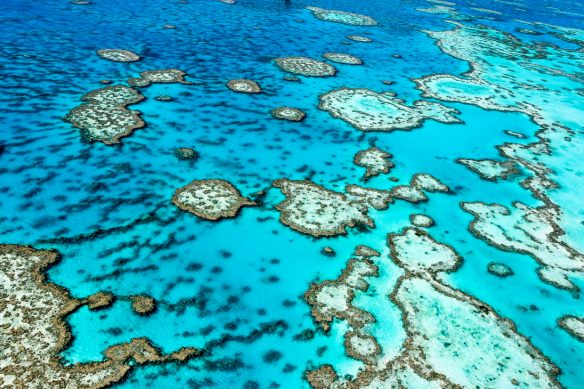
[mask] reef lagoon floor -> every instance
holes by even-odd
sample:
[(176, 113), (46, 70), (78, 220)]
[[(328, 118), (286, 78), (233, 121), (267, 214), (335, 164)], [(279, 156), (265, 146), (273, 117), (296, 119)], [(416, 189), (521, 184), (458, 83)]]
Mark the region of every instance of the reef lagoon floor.
[(261, 389), (584, 388), (584, 178), (584, 4), (569, 1), (317, 0), (306, 3), (294, 0), (49, 0), (0, 2), (0, 339), (0, 388), (210, 388)]

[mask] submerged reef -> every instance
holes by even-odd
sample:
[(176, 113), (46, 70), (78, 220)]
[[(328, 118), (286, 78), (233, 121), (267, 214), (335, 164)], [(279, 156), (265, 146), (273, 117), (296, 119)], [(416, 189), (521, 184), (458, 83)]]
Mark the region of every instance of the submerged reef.
[(560, 288), (577, 290), (576, 286), (566, 278), (570, 273), (576, 271), (584, 271), (584, 256), (565, 244), (559, 237), (563, 233), (554, 221), (554, 215), (555, 209), (544, 206), (537, 208), (532, 208), (518, 202), (513, 203), (513, 210), (498, 204), (490, 205), (480, 202), (462, 202), (460, 206), (475, 217), (469, 228), (472, 233), (485, 240), (490, 244), (503, 250), (520, 252), (531, 255), (542, 267), (537, 272), (543, 281)]
[(144, 87), (149, 85), (152, 83), (175, 83), (192, 84), (194, 83), (184, 80), (186, 73), (180, 70), (176, 69), (166, 69), (164, 70), (155, 70), (147, 71), (140, 73), (141, 78), (131, 78), (127, 81), (130, 86), (137, 87)]
[(410, 215), (410, 221), (414, 226), (419, 227), (429, 227), (433, 225), (434, 224), (434, 220), (430, 217), (426, 215), (422, 214), (414, 214)]
[(487, 268), (489, 273), (496, 275), (496, 276), (504, 278), (510, 276), (514, 274), (511, 268), (510, 268), (506, 265), (502, 263), (498, 263), (493, 262), (489, 263)]
[(274, 62), (284, 71), (305, 76), (323, 77), (330, 76), (334, 76), (336, 72), (336, 68), (331, 65), (324, 62), (305, 57), (283, 57), (274, 59)]
[(159, 95), (161, 96), (157, 96), (155, 99), (159, 101), (173, 101), (172, 97), (171, 97), (167, 95)]
[(349, 35), (345, 37), (353, 41), (369, 43), (374, 41), (369, 38), (361, 36), (353, 35)]
[(197, 157), (197, 152), (192, 149), (183, 147), (176, 149), (174, 153), (177, 158), (182, 159), (193, 159)]
[(363, 179), (366, 180), (374, 176), (376, 176), (382, 173), (387, 174), (394, 165), (388, 158), (392, 158), (392, 154), (381, 150), (376, 147), (372, 147), (368, 149), (359, 151), (354, 157), (353, 162), (357, 165), (367, 169)]
[(363, 61), (358, 58), (351, 55), (339, 53), (327, 53), (323, 54), (323, 56), (327, 60), (339, 63), (354, 65), (359, 65), (363, 64)]
[(558, 325), (567, 331), (571, 335), (575, 338), (583, 342), (584, 342), (584, 319), (569, 315), (566, 315), (559, 319), (558, 320)]
[(140, 56), (132, 52), (127, 50), (113, 49), (105, 49), (97, 51), (97, 55), (102, 58), (110, 60), (116, 62), (134, 62), (139, 60)]
[(511, 175), (520, 173), (515, 167), (515, 162), (510, 160), (504, 161), (496, 161), (488, 159), (477, 160), (460, 158), (455, 161), (464, 165), (476, 173), (482, 178), (487, 180), (494, 181), (498, 178), (505, 180)]
[(3, 291), (0, 297), (0, 307), (2, 314), (0, 321), (0, 346), (3, 352), (0, 368), (0, 385), (6, 387), (34, 389), (38, 388), (55, 387), (67, 389), (96, 389), (108, 387), (122, 379), (134, 365), (153, 363), (184, 361), (200, 353), (196, 348), (182, 348), (178, 351), (164, 356), (145, 338), (135, 338), (129, 342), (108, 347), (104, 353), (106, 358), (103, 362), (82, 363), (66, 366), (62, 364), (62, 358), (59, 354), (71, 343), (72, 335), (64, 318), (89, 301), (72, 298), (66, 289), (46, 281), (45, 271), (60, 261), (60, 255), (54, 250), (35, 250), (25, 246), (9, 245), (0, 245), (0, 276)]
[(279, 107), (272, 110), (271, 113), (275, 118), (282, 119), (292, 121), (301, 121), (305, 118), (306, 114), (300, 110), (295, 108), (287, 107)]
[(261, 88), (257, 82), (251, 80), (241, 79), (234, 79), (229, 81), (226, 85), (232, 90), (236, 92), (253, 94), (262, 92)]
[[(526, 387), (539, 388), (562, 388), (555, 377), (560, 372), (527, 338), (518, 333), (512, 322), (499, 316), (491, 307), (479, 300), (443, 283), (435, 273), (456, 271), (461, 262), (461, 257), (449, 246), (438, 242), (427, 233), (417, 228), (406, 228), (400, 233), (388, 235), (388, 244), (391, 249), (391, 258), (405, 273), (399, 279), (389, 299), (401, 310), (406, 337), (401, 353), (388, 361), (378, 358), (374, 352), (355, 379), (340, 378), (331, 365), (326, 365), (317, 370), (307, 372), (310, 384), (316, 388), (352, 389), (361, 388), (473, 388), (480, 386), (502, 388)], [(374, 322), (368, 312), (353, 307), (350, 303), (359, 290), (367, 290), (365, 281), (348, 266), (339, 279), (312, 285), (305, 296), (317, 321), (335, 318), (348, 321), (349, 327), (348, 333), (355, 331), (374, 333)], [(362, 283), (350, 290), (342, 280), (352, 274), (352, 280)], [(379, 304), (387, 304), (384, 296), (379, 296)], [(371, 335), (372, 340), (383, 350), (383, 346)], [(363, 350), (371, 350), (371, 345), (363, 345)], [(352, 258), (349, 263), (359, 261)], [(374, 275), (369, 272), (362, 275)]]
[(320, 8), (307, 6), (305, 8), (311, 11), (314, 16), (321, 20), (335, 22), (349, 25), (360, 26), (374, 26), (379, 25), (377, 21), (371, 17), (347, 12), (331, 10), (327, 10)]
[(108, 145), (120, 143), (119, 138), (129, 135), (133, 130), (143, 127), (146, 123), (138, 116), (140, 112), (126, 109), (127, 105), (136, 103), (145, 98), (139, 92), (132, 88), (118, 85), (98, 89), (83, 96), (80, 100), (88, 102), (72, 109), (70, 113), (63, 118), (71, 123), (77, 128), (81, 129), (81, 135), (89, 141), (101, 141)]
[(410, 130), (421, 126), (424, 120), (431, 119), (444, 123), (464, 123), (451, 114), (460, 113), (456, 109), (447, 107), (439, 103), (422, 100), (415, 101), (412, 106), (404, 105), (405, 101), (395, 97), (395, 93), (389, 92), (378, 93), (365, 88), (354, 89), (343, 87), (339, 89), (330, 91), (318, 97), (320, 101), (318, 108), (328, 112), (335, 118), (339, 118), (362, 131), (379, 131)]
[(241, 207), (257, 205), (246, 197), (241, 196), (240, 192), (231, 184), (227, 181), (215, 179), (208, 179), (206, 180), (196, 180), (189, 184), (181, 188), (176, 190), (172, 198), (172, 202), (180, 208), (202, 218), (210, 220), (216, 220), (228, 217), (235, 217)]

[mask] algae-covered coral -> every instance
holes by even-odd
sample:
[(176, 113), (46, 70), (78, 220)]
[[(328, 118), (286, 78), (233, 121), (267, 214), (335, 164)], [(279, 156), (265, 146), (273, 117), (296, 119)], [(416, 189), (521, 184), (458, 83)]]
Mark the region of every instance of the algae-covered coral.
[(255, 203), (247, 198), (242, 196), (239, 191), (233, 185), (226, 181), (215, 179), (209, 179), (205, 180), (196, 180), (185, 186), (176, 190), (172, 198), (172, 202), (181, 209), (192, 213), (202, 218), (210, 220), (216, 220), (228, 217), (235, 217), (241, 207), (255, 205)]
[(146, 124), (139, 116), (140, 112), (126, 109), (127, 105), (136, 103), (140, 101), (144, 98), (141, 94), (134, 89), (119, 85), (115, 85), (92, 91), (80, 99), (88, 102), (72, 109), (70, 113), (66, 115), (64, 119), (71, 122), (74, 126), (81, 129), (81, 133), (84, 138), (90, 141), (101, 141), (108, 145), (120, 143), (119, 139), (130, 134), (134, 130), (142, 127)]
[(39, 388), (54, 387), (75, 389), (80, 388), (95, 389), (108, 387), (121, 380), (134, 365), (153, 363), (183, 361), (199, 354), (199, 350), (192, 348), (183, 348), (176, 352), (164, 356), (145, 338), (137, 338), (128, 343), (114, 345), (105, 349), (105, 361), (64, 366), (59, 353), (71, 343), (71, 332), (65, 320), (66, 316), (78, 309), (85, 302), (71, 297), (66, 289), (46, 281), (45, 271), (61, 259), (57, 251), (43, 250), (35, 250), (25, 246), (9, 245), (0, 245), (0, 279), (2, 283), (2, 294), (0, 298), (0, 304), (3, 314), (0, 320), (0, 345), (3, 351), (2, 364), (0, 364), (0, 385), (4, 387), (23, 388)]

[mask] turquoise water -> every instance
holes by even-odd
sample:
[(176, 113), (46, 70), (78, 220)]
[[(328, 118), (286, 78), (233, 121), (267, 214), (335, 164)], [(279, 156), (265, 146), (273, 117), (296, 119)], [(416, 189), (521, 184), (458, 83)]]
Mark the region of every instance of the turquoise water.
[[(510, 206), (515, 200), (536, 208), (544, 203), (518, 184), (533, 174), (523, 167), (507, 180), (487, 181), (454, 160), (460, 158), (504, 160), (495, 146), (511, 143), (526, 145), (536, 141), (540, 126), (523, 113), (483, 109), (475, 104), (427, 98), (458, 110), (463, 124), (445, 124), (430, 120), (412, 131), (363, 132), (317, 108), (318, 96), (341, 86), (394, 92), (409, 105), (422, 97), (413, 80), (437, 73), (461, 77), (470, 70), (469, 62), (443, 52), (424, 31), (453, 30), (447, 15), (433, 15), (414, 10), (436, 5), (426, 1), (238, 1), (231, 5), (216, 1), (132, 1), (94, 0), (88, 6), (53, 0), (41, 2), (11, 0), (0, 4), (0, 72), (3, 92), (0, 98), (0, 243), (58, 249), (64, 261), (47, 272), (50, 280), (69, 289), (74, 297), (85, 297), (104, 290), (119, 296), (146, 294), (158, 300), (158, 311), (146, 318), (133, 313), (128, 301), (117, 301), (111, 308), (96, 312), (83, 307), (68, 318), (75, 340), (62, 353), (66, 364), (102, 360), (105, 348), (144, 335), (167, 354), (187, 345), (205, 350), (206, 354), (187, 363), (136, 367), (118, 388), (241, 388), (297, 387), (309, 388), (304, 372), (330, 362), (339, 374), (355, 376), (364, 364), (347, 356), (342, 342), (347, 323), (336, 320), (327, 334), (314, 322), (303, 296), (311, 283), (338, 278), (357, 245), (363, 244), (381, 252), (378, 278), (371, 277), (369, 292), (358, 292), (353, 304), (371, 312), (378, 319), (370, 331), (377, 337), (387, 361), (399, 354), (405, 337), (400, 310), (388, 298), (402, 272), (390, 259), (386, 236), (411, 225), (409, 215), (421, 212), (433, 218), (435, 225), (428, 230), (436, 240), (452, 246), (464, 259), (458, 271), (440, 277), (444, 282), (482, 300), (517, 325), (517, 329), (562, 370), (558, 379), (565, 388), (582, 388), (584, 344), (555, 324), (562, 315), (584, 316), (584, 305), (578, 294), (553, 287), (537, 278), (537, 263), (529, 255), (497, 249), (467, 230), (473, 217), (458, 206), (461, 201), (480, 201)], [(521, 82), (529, 83), (534, 75), (546, 79), (545, 87), (560, 90), (555, 101), (517, 89), (518, 100), (530, 101), (574, 133), (568, 143), (563, 132), (549, 137), (551, 153), (538, 159), (555, 172), (548, 177), (561, 187), (546, 194), (562, 210), (558, 223), (566, 233), (562, 240), (584, 253), (581, 170), (582, 162), (582, 80), (583, 55), (579, 45), (549, 32), (566, 33), (543, 24), (528, 25), (517, 20), (579, 29), (582, 17), (548, 9), (545, 1), (522, 2), (522, 7), (502, 2), (459, 3), (452, 7), (473, 19), (462, 23), (469, 26), (484, 25), (513, 35), (523, 43), (543, 42), (557, 46), (548, 57), (531, 63), (560, 69), (574, 77), (539, 73), (477, 47), (476, 56), (489, 62), (487, 80), (504, 86), (501, 76), (511, 73)], [(381, 189), (407, 183), (415, 173), (430, 173), (451, 188), (451, 193), (429, 193), (429, 201), (416, 204), (398, 200), (386, 210), (368, 212), (377, 228), (350, 229), (347, 235), (317, 239), (283, 225), (274, 206), (285, 198), (271, 183), (277, 178), (306, 179), (340, 193), (351, 183)], [(103, 79), (121, 85), (145, 70), (182, 69), (193, 84), (155, 84), (138, 90), (146, 99), (128, 108), (141, 111), (146, 126), (121, 139), (121, 144), (88, 143), (72, 125), (62, 119), (86, 93), (104, 87)], [(183, 211), (169, 202), (175, 190), (193, 181), (214, 178), (229, 181), (247, 197), (260, 190), (268, 191), (260, 207), (243, 208), (236, 218), (208, 221)], [(326, 52), (346, 53), (361, 59), (365, 65), (333, 64), (339, 72), (332, 78), (301, 77), (301, 82), (284, 81), (285, 73), (270, 61), (274, 58), (298, 55), (318, 59)], [(373, 145), (392, 154), (395, 168), (362, 184), (364, 169), (353, 164), (354, 154)], [(372, 16), (380, 26), (353, 26), (316, 19), (305, 5)], [(103, 60), (94, 53), (103, 48), (129, 49), (143, 57), (139, 62), (120, 63)], [(265, 92), (255, 95), (233, 93), (224, 83), (238, 77), (257, 81)], [(273, 119), (269, 110), (284, 105), (305, 111), (307, 118), (299, 123)], [(508, 264), (516, 275), (499, 279), (486, 271), (492, 261)], [(173, 152), (179, 147), (193, 148), (200, 156), (195, 160), (178, 160)], [(565, 12), (584, 14), (584, 6), (556, 1), (553, 6)], [(370, 43), (349, 41), (346, 35), (362, 35), (374, 40)], [(584, 276), (580, 272), (569, 277), (580, 288), (584, 288)], [(543, 32), (535, 37), (514, 31), (518, 27)], [(322, 254), (325, 245), (335, 249), (334, 257)], [(503, 14), (483, 13), (470, 8), (488, 8)], [(162, 94), (174, 98), (169, 102), (154, 100)], [(300, 341), (298, 335), (307, 330), (311, 335)], [(504, 132), (523, 133), (521, 140)]]

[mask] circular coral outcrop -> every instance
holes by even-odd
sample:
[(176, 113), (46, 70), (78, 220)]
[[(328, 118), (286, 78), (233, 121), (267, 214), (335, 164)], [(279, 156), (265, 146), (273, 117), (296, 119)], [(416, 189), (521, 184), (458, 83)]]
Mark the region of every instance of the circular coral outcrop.
[(356, 57), (347, 54), (337, 53), (326, 53), (322, 55), (326, 59), (334, 62), (353, 65), (359, 65), (363, 64), (363, 61)]
[(97, 51), (97, 55), (104, 59), (116, 62), (134, 62), (139, 60), (140, 56), (128, 50), (114, 49), (104, 49)]
[(271, 113), (275, 118), (293, 121), (302, 121), (306, 115), (305, 113), (298, 109), (289, 107), (280, 107), (272, 110)]
[(254, 94), (263, 92), (258, 83), (254, 81), (245, 79), (234, 79), (229, 81), (226, 85), (232, 90), (236, 92)]

